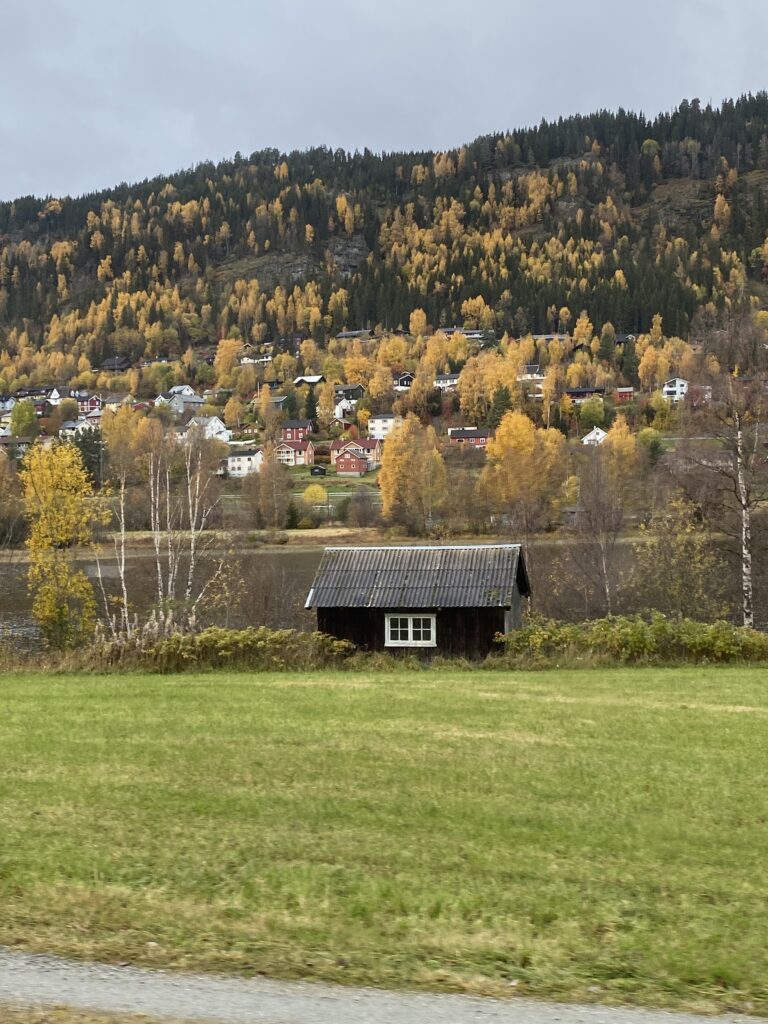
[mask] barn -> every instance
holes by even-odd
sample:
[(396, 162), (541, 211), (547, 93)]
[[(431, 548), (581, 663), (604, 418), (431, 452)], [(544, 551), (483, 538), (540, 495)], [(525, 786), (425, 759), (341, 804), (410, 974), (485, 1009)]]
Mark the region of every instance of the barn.
[(406, 649), (472, 658), (485, 657), (492, 649), (495, 635), (521, 626), (524, 603), (531, 593), (522, 547), (515, 544), (479, 545), (340, 547), (326, 548), (304, 607), (317, 610), (318, 630), (335, 637), (349, 640), (362, 649), (376, 651)]

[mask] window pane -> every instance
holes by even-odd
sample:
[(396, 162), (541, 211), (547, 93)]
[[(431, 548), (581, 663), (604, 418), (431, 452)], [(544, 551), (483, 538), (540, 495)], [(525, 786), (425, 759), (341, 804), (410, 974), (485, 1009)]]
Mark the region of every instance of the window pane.
[(394, 641), (408, 641), (408, 622), (407, 618), (395, 617), (391, 617), (389, 623), (390, 639)]

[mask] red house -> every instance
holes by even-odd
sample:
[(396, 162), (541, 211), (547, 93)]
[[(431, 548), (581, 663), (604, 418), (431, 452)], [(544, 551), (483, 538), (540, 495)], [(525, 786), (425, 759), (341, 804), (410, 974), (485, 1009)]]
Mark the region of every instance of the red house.
[(614, 398), (617, 403), (622, 403), (631, 402), (634, 397), (634, 388), (630, 386), (631, 387), (616, 387), (614, 390)]
[(313, 423), (309, 420), (286, 420), (281, 427), (281, 439), (284, 441), (302, 441), (308, 438), (313, 431)]
[(452, 445), (466, 445), (477, 448), (485, 449), (491, 436), (491, 432), (489, 430), (473, 427), (449, 428), (449, 443)]
[(381, 442), (373, 438), (363, 438), (361, 439), (337, 439), (332, 442), (330, 449), (331, 465), (335, 464), (340, 453), (344, 451), (350, 451), (357, 456), (366, 460), (368, 469), (375, 469), (381, 464)]
[(100, 396), (96, 394), (81, 394), (78, 398), (78, 407), (79, 411), (82, 415), (86, 415), (102, 408), (102, 401)]
[(362, 477), (368, 470), (368, 463), (366, 459), (356, 454), (351, 450), (347, 449), (338, 454), (335, 464), (337, 475), (342, 476), (353, 476)]

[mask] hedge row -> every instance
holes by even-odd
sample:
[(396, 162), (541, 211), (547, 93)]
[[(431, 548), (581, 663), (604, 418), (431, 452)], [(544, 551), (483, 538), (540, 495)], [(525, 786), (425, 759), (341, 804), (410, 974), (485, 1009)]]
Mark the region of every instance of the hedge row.
[(768, 660), (768, 635), (723, 621), (705, 623), (683, 618), (668, 618), (658, 612), (649, 616), (613, 617), (570, 624), (549, 620), (534, 620), (519, 630), (497, 638), (504, 648), (503, 661), (511, 666), (552, 663), (589, 662), (628, 664), (668, 663), (753, 662)]
[(104, 664), (138, 668), (166, 673), (193, 668), (211, 669), (220, 668), (250, 669), (256, 671), (322, 668), (341, 664), (355, 652), (354, 644), (317, 632), (308, 633), (290, 629), (272, 630), (262, 626), (243, 629), (229, 629), (211, 627), (195, 634), (175, 634), (167, 638), (155, 639), (149, 644), (116, 641), (103, 645), (97, 655), (97, 660)]

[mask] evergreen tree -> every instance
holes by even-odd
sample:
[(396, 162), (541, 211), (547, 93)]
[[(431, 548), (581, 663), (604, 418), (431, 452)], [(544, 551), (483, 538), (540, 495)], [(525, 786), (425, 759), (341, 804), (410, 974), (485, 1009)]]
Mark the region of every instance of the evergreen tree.
[(72, 442), (79, 452), (84, 466), (93, 481), (100, 487), (103, 482), (104, 446), (100, 429), (90, 428), (78, 432), (73, 439)]
[(624, 342), (620, 365), (621, 372), (624, 378), (631, 384), (635, 386), (639, 385), (638, 367), (639, 365), (636, 353), (634, 340), (628, 339)]
[(506, 412), (510, 411), (513, 405), (509, 389), (506, 385), (499, 385), (494, 392), (491, 405), (487, 417), (488, 426), (495, 430), (499, 425)]
[(305, 418), (309, 420), (314, 424), (317, 420), (318, 406), (314, 388), (310, 386), (305, 403)]

